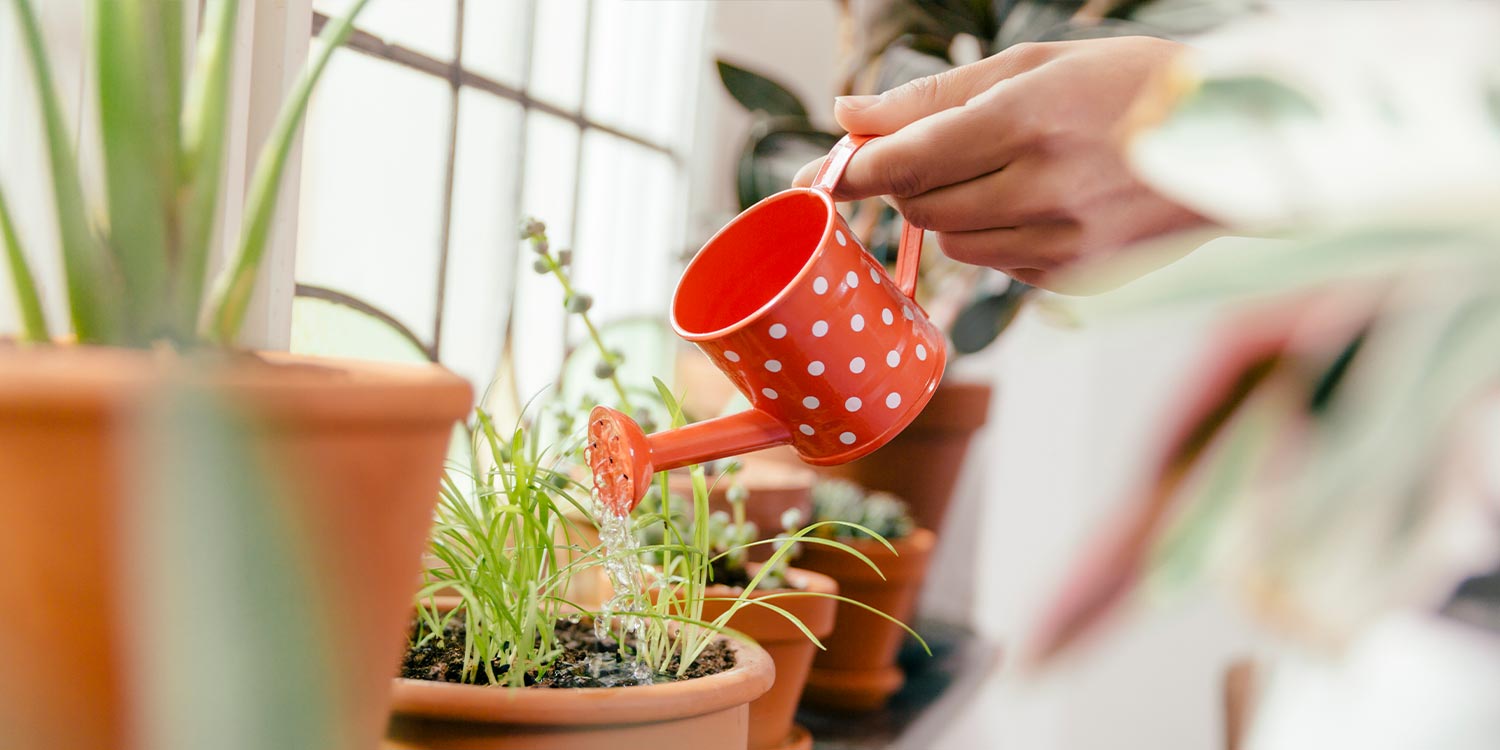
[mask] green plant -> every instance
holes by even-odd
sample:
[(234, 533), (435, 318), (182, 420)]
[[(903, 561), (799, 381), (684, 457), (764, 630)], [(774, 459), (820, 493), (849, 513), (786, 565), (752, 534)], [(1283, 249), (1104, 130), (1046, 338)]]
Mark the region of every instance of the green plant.
[[(1282, 52), (1253, 60), (1220, 60), (1221, 67), (1184, 70), (1161, 108), (1166, 119), (1138, 136), (1133, 151), (1139, 171), (1153, 186), (1228, 225), (1254, 228), (1279, 240), (1234, 253), (1203, 251), (1108, 295), (1075, 304), (1083, 319), (1175, 314), (1211, 303), (1243, 309), (1245, 318), (1222, 337), (1141, 500), (1092, 547), (1098, 554), (1067, 587), (1070, 596), (1051, 613), (1039, 650), (1057, 654), (1099, 624), (1127, 595), (1145, 585), (1175, 590), (1202, 581), (1225, 581), (1240, 591), (1265, 621), (1317, 646), (1343, 642), (1379, 612), (1440, 601), (1460, 577), (1492, 562), (1494, 549), (1466, 549), (1462, 529), (1490, 524), (1467, 456), (1472, 415), (1500, 380), (1500, 227), (1493, 212), (1500, 190), (1492, 165), (1500, 158), (1500, 111), (1493, 108), (1500, 60), (1488, 45), (1452, 49), (1439, 59), (1449, 92), (1404, 85), (1405, 74), (1379, 51), (1390, 36), (1345, 40), (1339, 67), (1320, 64), (1330, 50), (1298, 59), (1285, 39), (1265, 39), (1255, 48)], [(1150, 247), (1139, 256), (1085, 272), (1110, 284), (1158, 264)], [(1361, 93), (1346, 101), (1334, 94), (1356, 82)], [(1171, 243), (1155, 249), (1167, 257), (1184, 250)]]
[[(529, 675), (544, 674), (560, 654), (554, 638), (554, 623), (579, 609), (564, 598), (569, 576), (574, 570), (567, 558), (594, 553), (578, 545), (579, 529), (565, 511), (571, 507), (587, 518), (587, 510), (572, 493), (586, 490), (553, 466), (561, 457), (540, 449), (535, 439), (519, 426), (506, 438), (497, 432), (488, 414), (477, 409), (471, 461), (473, 474), (451, 467), (444, 478), (439, 507), (428, 550), (440, 563), (427, 568), (425, 584), (418, 594), (419, 629), (416, 644), (443, 638), (449, 621), (460, 616), (466, 628), (462, 680), (471, 683), (481, 676), (488, 682), (522, 686)], [(441, 591), (459, 596), (460, 606), (443, 613), (430, 597)]]
[[(219, 0), (207, 3), (191, 70), (184, 71), (184, 5), (182, 1), (94, 0), (93, 58), (97, 67), (99, 119), (107, 200), (96, 212), (86, 205), (82, 177), (74, 154), (75, 140), (66, 127), (38, 20), (30, 0), (9, 0), (17, 15), (42, 114), (73, 333), (81, 343), (145, 347), (163, 338), (180, 345), (231, 344), (243, 322), (263, 254), (289, 153), (316, 82), (369, 0), (356, 0), (346, 15), (323, 30), (319, 48), (293, 88), (257, 161), (244, 210), (244, 228), (234, 253), (205, 303), (206, 269), (219, 202), (228, 129), (229, 95), (239, 1)], [(22, 319), (24, 341), (45, 342), (53, 335), (6, 202), (0, 193), (0, 229)]]
[(871, 492), (848, 480), (831, 479), (819, 481), (814, 487), (812, 494), (814, 520), (832, 524), (824, 527), (825, 533), (844, 538), (901, 538), (910, 534), (916, 527), (905, 503), (893, 495), (882, 492)]

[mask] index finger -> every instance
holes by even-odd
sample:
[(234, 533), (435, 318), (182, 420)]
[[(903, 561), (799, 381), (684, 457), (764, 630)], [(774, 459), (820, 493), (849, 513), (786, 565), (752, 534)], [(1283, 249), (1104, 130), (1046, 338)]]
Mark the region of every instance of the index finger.
[(965, 103), (918, 120), (889, 135), (877, 138), (866, 144), (852, 160), (833, 194), (837, 200), (853, 200), (876, 196), (913, 197), (934, 189), (963, 182), (1003, 168), (1019, 154), (1018, 140), (1009, 136), (1012, 121), (1008, 80)]

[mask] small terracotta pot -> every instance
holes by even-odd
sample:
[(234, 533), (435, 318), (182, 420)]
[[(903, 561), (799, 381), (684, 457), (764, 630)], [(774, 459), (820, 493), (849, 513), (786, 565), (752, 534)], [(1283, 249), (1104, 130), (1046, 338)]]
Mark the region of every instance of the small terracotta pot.
[(941, 532), (954, 489), (975, 432), (986, 423), (993, 387), (985, 382), (944, 381), (939, 386), (925, 409), (903, 432), (886, 445), (868, 456), (844, 465), (820, 468), (825, 474), (849, 479), (869, 489), (889, 492), (905, 500), (919, 526)]
[[(782, 532), (781, 517), (787, 510), (796, 509), (802, 514), (800, 526), (810, 522), (812, 509), (811, 491), (818, 474), (798, 461), (795, 465), (762, 457), (743, 458), (744, 466), (738, 477), (748, 494), (745, 505), (746, 520), (756, 523), (760, 539), (772, 539)], [(714, 511), (732, 512), (726, 495), (731, 483), (726, 479), (709, 476), (710, 508)], [(686, 498), (691, 496), (691, 480), (685, 472), (677, 471), (670, 475), (670, 487), (672, 492)], [(758, 545), (747, 549), (749, 559), (761, 563), (775, 551), (772, 545)]]
[(731, 670), (710, 676), (650, 686), (607, 688), (516, 688), (469, 685), (397, 678), (392, 682), (392, 714), (388, 730), (387, 748), (417, 750), (598, 750), (602, 748), (651, 748), (655, 750), (701, 750), (705, 748), (746, 750), (749, 725), (749, 704), (770, 690), (776, 675), (771, 657), (759, 646), (730, 639), (736, 662)]
[[(135, 705), (147, 679), (127, 644), (139, 595), (128, 587), (128, 519), (140, 513), (132, 489), (129, 442), (138, 437), (131, 413), (170, 377), (182, 376), (220, 393), (252, 421), (251, 447), (278, 468), (286, 497), (268, 497), (288, 519), (287, 533), (311, 541), (305, 574), (336, 621), (325, 624), (336, 650), (327, 676), (343, 741), (336, 750), (376, 746), (386, 713), (386, 682), (398, 660), (420, 558), (436, 499), (439, 476), (454, 422), (470, 408), (471, 390), (465, 381), (437, 367), (418, 367), (264, 354), (185, 373), (173, 360), (141, 351), (93, 347), (58, 346), (0, 351), (0, 601), (25, 603), (0, 622), (0, 718), (8, 737), (25, 738), (28, 747), (141, 749)], [(213, 689), (212, 672), (205, 671), (204, 689)]]
[[(872, 710), (880, 708), (903, 685), (904, 675), (894, 662), (906, 633), (901, 627), (859, 607), (840, 602), (834, 631), (824, 642), (828, 649), (816, 655), (803, 701), (809, 705), (846, 710)], [(874, 540), (843, 540), (871, 559), (885, 575), (884, 579), (856, 557), (834, 548), (812, 544), (804, 545), (798, 565), (825, 574), (837, 581), (842, 595), (863, 603), (908, 624), (915, 610), (917, 597), (937, 537), (930, 530), (919, 529), (907, 537), (890, 540), (896, 551), (895, 555)]]
[[(734, 613), (727, 626), (753, 639), (770, 655), (776, 666), (776, 682), (768, 693), (751, 704), (749, 748), (753, 750), (806, 750), (811, 747), (811, 735), (792, 721), (818, 648), (798, 628), (780, 614), (763, 607), (749, 605)], [(779, 596), (768, 602), (796, 616), (819, 640), (825, 638), (833, 631), (838, 601), (824, 596)], [(838, 584), (827, 575), (791, 567), (786, 573), (786, 579), (794, 588), (762, 591), (758, 587), (752, 598), (791, 591), (828, 595), (838, 594)], [(731, 602), (707, 601), (704, 606), (703, 619), (711, 622), (729, 609)], [(710, 598), (736, 597), (740, 590), (716, 585), (707, 589), (706, 596)]]

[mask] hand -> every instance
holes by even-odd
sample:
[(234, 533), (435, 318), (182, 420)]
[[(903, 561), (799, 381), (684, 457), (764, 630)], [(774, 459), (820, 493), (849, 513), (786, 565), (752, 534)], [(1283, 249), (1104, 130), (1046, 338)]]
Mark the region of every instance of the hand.
[[(944, 253), (958, 261), (996, 268), (1030, 284), (1048, 287), (1060, 272), (1079, 261), (1112, 253), (1138, 240), (1204, 224), (1205, 219), (1153, 192), (1133, 176), (1122, 156), (1123, 122), (1144, 87), (1180, 53), (1182, 45), (1154, 38), (1130, 37), (1067, 42), (1017, 45), (987, 59), (909, 83), (879, 96), (840, 97), (834, 106), (838, 124), (851, 133), (887, 136), (870, 142), (850, 164), (834, 196), (842, 201), (885, 195), (911, 223), (934, 232)], [(795, 184), (810, 185), (820, 161), (801, 169)]]

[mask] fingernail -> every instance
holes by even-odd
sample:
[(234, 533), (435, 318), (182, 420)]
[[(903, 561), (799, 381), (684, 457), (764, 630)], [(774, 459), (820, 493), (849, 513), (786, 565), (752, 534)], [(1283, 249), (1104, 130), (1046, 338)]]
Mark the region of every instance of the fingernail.
[(856, 111), (864, 109), (876, 103), (881, 98), (877, 95), (856, 95), (854, 96), (841, 96), (835, 98), (836, 107), (842, 108), (849, 111)]

